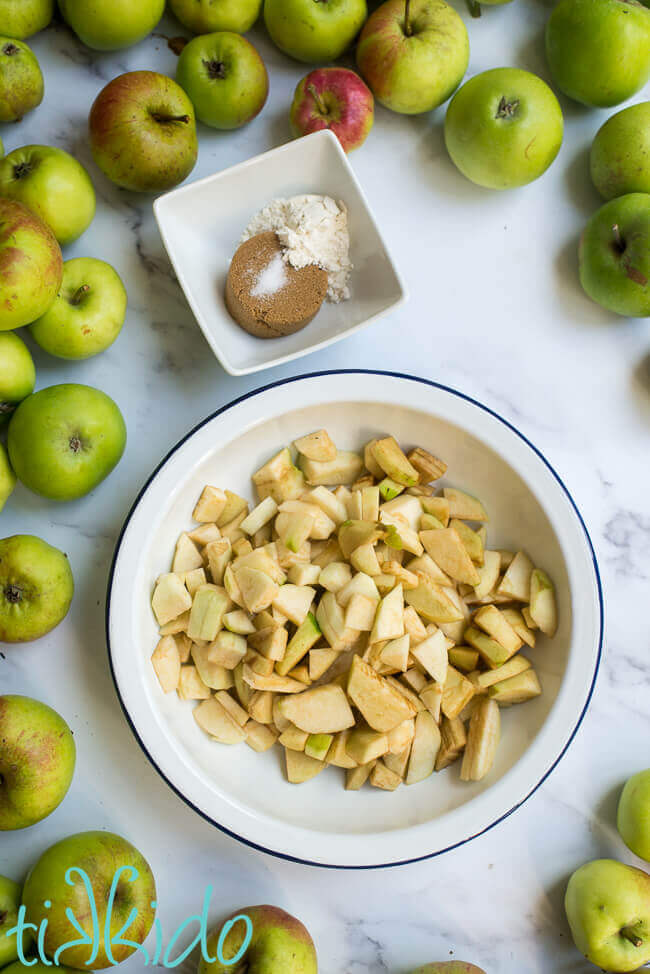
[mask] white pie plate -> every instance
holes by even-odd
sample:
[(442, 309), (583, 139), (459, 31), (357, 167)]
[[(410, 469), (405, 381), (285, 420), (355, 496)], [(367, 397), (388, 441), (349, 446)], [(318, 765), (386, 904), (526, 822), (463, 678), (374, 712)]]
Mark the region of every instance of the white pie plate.
[[(521, 433), (486, 407), (451, 389), (414, 377), (376, 372), (348, 371), (316, 374), (278, 382), (240, 398), (208, 418), (172, 449), (142, 490), (124, 526), (112, 565), (107, 606), (107, 634), (112, 671), (124, 711), (145, 753), (170, 786), (200, 814), (233, 837), (274, 855), (323, 866), (374, 867), (404, 863), (439, 854), (467, 841), (502, 821), (539, 787), (566, 751), (589, 705), (601, 654), (603, 616), (601, 588), (594, 552), (583, 521), (566, 488), (545, 459)], [(271, 454), (300, 435), (325, 425), (340, 448), (358, 448), (374, 435), (391, 432), (401, 443), (426, 447), (449, 462), (447, 483), (467, 488), (482, 499), (490, 515), (489, 544), (514, 549), (519, 544), (555, 579), (561, 623), (553, 641), (542, 637), (531, 654), (543, 685), (543, 695), (533, 702), (503, 711), (502, 740), (493, 770), (482, 783), (460, 783), (457, 765), (419, 784), (388, 793), (367, 786), (359, 792), (344, 791), (341, 770), (328, 769), (308, 784), (292, 787), (283, 778), (280, 747), (259, 755), (244, 745), (229, 748), (210, 741), (191, 720), (192, 705), (161, 693), (148, 658), (158, 638), (149, 600), (156, 575), (168, 570), (176, 536), (188, 526), (194, 502), (206, 482), (250, 495), (250, 475)]]

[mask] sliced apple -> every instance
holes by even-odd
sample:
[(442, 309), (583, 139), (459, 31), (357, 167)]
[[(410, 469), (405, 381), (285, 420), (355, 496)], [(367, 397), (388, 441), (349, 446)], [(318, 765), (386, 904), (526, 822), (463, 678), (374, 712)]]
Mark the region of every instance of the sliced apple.
[(209, 485), (204, 488), (200, 497), (195, 506), (192, 516), (193, 520), (200, 523), (209, 522), (217, 522), (223, 511), (227, 502), (226, 494), (221, 490), (215, 487)]
[(373, 544), (385, 536), (385, 529), (379, 526), (374, 522), (359, 520), (348, 520), (341, 525), (338, 535), (338, 543), (345, 559), (349, 559), (355, 549), (366, 544)]
[(464, 640), (474, 648), (477, 649), (484, 662), (492, 669), (499, 667), (508, 661), (512, 655), (499, 643), (474, 626), (471, 626), (466, 629), (464, 636)]
[(473, 621), (507, 651), (510, 656), (514, 655), (521, 647), (523, 643), (522, 639), (514, 630), (500, 610), (494, 604), (480, 608), (474, 615)]
[(411, 654), (431, 677), (440, 684), (444, 684), (446, 679), (448, 667), (448, 659), (447, 640), (442, 630), (438, 629), (424, 640), (411, 648)]
[(276, 664), (276, 670), (279, 675), (284, 676), (297, 665), (321, 637), (321, 629), (314, 615), (310, 612), (288, 643), (283, 659)]
[(531, 577), (535, 566), (525, 552), (518, 551), (508, 566), (497, 590), (498, 594), (506, 596), (514, 600), (527, 603), (530, 597)]
[(479, 567), (484, 563), (484, 544), (481, 535), (477, 532), (473, 531), (465, 522), (453, 517), (450, 521), (449, 527), (454, 529), (460, 538), (470, 558), (475, 565)]
[(500, 713), (498, 704), (493, 700), (483, 697), (478, 699), (471, 717), (460, 777), (464, 781), (480, 781), (488, 774), (493, 765), (500, 737)]
[(255, 672), (251, 665), (243, 663), (242, 676), (245, 683), (254, 690), (267, 690), (271, 692), (290, 694), (300, 693), (305, 690), (304, 684), (285, 676), (272, 672), (266, 675)]
[(350, 555), (350, 561), (353, 568), (357, 571), (365, 574), (371, 577), (377, 576), (381, 574), (381, 569), (373, 543), (366, 543), (356, 548)]
[(347, 742), (351, 731), (345, 730), (336, 734), (326, 757), (326, 762), (337, 767), (348, 769), (356, 768), (357, 762), (347, 753)]
[(181, 577), (173, 572), (159, 576), (152, 598), (152, 608), (160, 627), (172, 621), (192, 607), (192, 598), (187, 590)]
[(228, 669), (211, 661), (210, 654), (210, 647), (193, 643), (191, 650), (191, 656), (202, 682), (212, 690), (227, 690), (234, 686), (233, 673)]
[(449, 622), (463, 621), (463, 614), (451, 601), (439, 585), (434, 582), (431, 576), (418, 572), (419, 584), (417, 589), (409, 590), (404, 593), (405, 601), (410, 605), (425, 619), (438, 625)]
[(225, 590), (216, 585), (205, 584), (196, 591), (192, 604), (187, 632), (188, 636), (193, 640), (213, 641), (223, 626), (223, 619), (225, 614), (232, 606), (230, 598)]
[(262, 753), (270, 749), (275, 743), (278, 737), (277, 732), (268, 726), (257, 722), (253, 719), (249, 720), (244, 729), (246, 743), (256, 752)]
[(350, 732), (346, 745), (347, 752), (358, 765), (363, 765), (375, 760), (388, 752), (388, 739), (386, 735), (369, 728), (359, 726)]
[(221, 538), (208, 544), (204, 547), (204, 553), (213, 583), (220, 585), (223, 584), (224, 573), (228, 564), (232, 558), (232, 546), (229, 538)]
[(419, 473), (419, 483), (428, 484), (443, 477), (447, 469), (447, 464), (422, 448), (417, 447), (408, 454), (408, 459), (411, 464)]
[(528, 669), (523, 672), (506, 680), (494, 684), (488, 688), (488, 696), (494, 699), (501, 706), (508, 706), (523, 703), (541, 695), (542, 691), (537, 675), (533, 669)]
[(398, 638), (404, 634), (404, 601), (402, 585), (398, 585), (381, 600), (378, 607), (370, 637), (370, 643)]
[(252, 696), (248, 708), (248, 713), (251, 718), (261, 724), (267, 725), (272, 723), (273, 704), (275, 695), (267, 691), (255, 691)]
[(529, 613), (532, 619), (543, 633), (552, 638), (557, 631), (558, 617), (554, 586), (548, 575), (540, 569), (535, 569), (531, 577)]
[(357, 453), (346, 451), (338, 451), (334, 460), (323, 462), (312, 460), (302, 454), (299, 458), (299, 466), (309, 484), (315, 486), (335, 486), (353, 483), (361, 474), (363, 467), (363, 461)]
[(479, 654), (477, 650), (464, 646), (456, 646), (448, 649), (448, 655), (449, 663), (457, 669), (464, 673), (469, 673), (477, 669), (479, 661)]
[(171, 693), (178, 688), (181, 666), (181, 661), (177, 643), (173, 636), (164, 636), (159, 641), (151, 657), (152, 663), (163, 693)]
[(260, 502), (247, 516), (241, 523), (241, 530), (250, 536), (254, 535), (259, 531), (274, 518), (278, 510), (278, 506), (275, 500), (269, 496)]
[(400, 447), (394, 437), (390, 436), (376, 441), (372, 447), (372, 457), (385, 474), (393, 480), (408, 487), (417, 484), (419, 479), (419, 472), (411, 463)]
[(426, 708), (438, 724), (440, 724), (443, 692), (443, 686), (435, 681), (426, 684), (419, 692), (420, 699)]
[(440, 521), (444, 527), (448, 526), (450, 518), (450, 502), (445, 496), (433, 496), (431, 497), (421, 497), (420, 502), (424, 512), (430, 514)]
[(280, 734), (279, 743), (287, 749), (297, 751), (304, 751), (309, 735), (308, 733), (298, 728), (291, 724)]
[(335, 494), (323, 486), (318, 486), (309, 491), (306, 497), (309, 502), (317, 506), (334, 522), (337, 527), (341, 525), (348, 517), (345, 504), (334, 495)]
[(237, 702), (228, 691), (222, 690), (216, 692), (215, 697), (220, 703), (230, 716), (241, 727), (245, 726), (249, 719), (249, 715)]
[(199, 587), (207, 583), (207, 580), (205, 570), (201, 567), (185, 572), (184, 581), (185, 585), (191, 596), (194, 596)]
[(279, 592), (279, 586), (265, 573), (254, 568), (243, 567), (236, 574), (236, 579), (239, 586), (245, 607), (249, 613), (257, 613), (269, 607)]
[(488, 516), (481, 502), (476, 498), (458, 489), (454, 488), (444, 487), (443, 492), (444, 497), (449, 503), (449, 513), (451, 518), (457, 518), (463, 520), (486, 522), (489, 520)]
[(474, 588), (474, 593), (477, 599), (482, 599), (489, 595), (496, 586), (499, 578), (501, 559), (498, 551), (485, 550), (483, 554), (483, 564), (477, 567), (477, 571), (479, 578), (479, 582)]
[(337, 455), (337, 450), (334, 443), (325, 429), (322, 429), (299, 438), (294, 441), (294, 446), (298, 453), (302, 454), (309, 459), (321, 462), (327, 462), (335, 460)]
[(285, 501), (299, 498), (305, 491), (305, 481), (303, 473), (297, 467), (291, 466), (283, 476), (276, 481), (270, 481), (256, 484), (256, 491), (259, 502), (270, 496), (278, 505)]
[(339, 656), (339, 652), (329, 649), (313, 649), (309, 651), (308, 671), (310, 679), (313, 681), (319, 680), (330, 668)]
[(187, 533), (182, 533), (179, 537), (176, 544), (172, 567), (172, 572), (189, 572), (203, 566), (203, 558), (197, 546)]
[(320, 567), (316, 565), (301, 563), (296, 563), (290, 567), (287, 573), (287, 580), (292, 584), (303, 586), (312, 586), (319, 582), (321, 571)]
[(193, 711), (193, 718), (203, 731), (221, 743), (231, 745), (237, 744), (246, 739), (246, 732), (231, 716), (219, 701), (215, 697), (211, 697), (198, 705)]
[(224, 615), (224, 626), (231, 632), (235, 634), (246, 635), (255, 632), (255, 627), (249, 615), (241, 609), (237, 609), (229, 612)]
[(328, 591), (337, 593), (351, 581), (352, 573), (350, 566), (347, 562), (342, 562), (332, 561), (325, 567), (321, 569), (319, 580), (319, 585)]
[(525, 657), (519, 654), (497, 668), (489, 670), (485, 672), (470, 675), (471, 681), (481, 690), (485, 690), (496, 683), (505, 681), (522, 673), (531, 667), (531, 662)]
[(221, 536), (221, 532), (215, 523), (205, 523), (187, 533), (188, 537), (201, 548), (215, 540), (219, 540)]
[(416, 708), (384, 678), (378, 675), (372, 667), (358, 656), (354, 656), (348, 677), (347, 694), (372, 729), (384, 733), (388, 732), (403, 721), (415, 715)]
[(436, 761), (435, 770), (439, 771), (455, 762), (461, 755), (466, 745), (467, 737), (463, 722), (458, 717), (453, 719), (444, 718), (441, 725), (441, 746)]
[(418, 713), (415, 720), (415, 729), (405, 781), (405, 785), (412, 785), (430, 776), (433, 772), (441, 741), (441, 735), (437, 724), (433, 717), (428, 711), (424, 710)]
[(320, 761), (325, 761), (333, 741), (333, 734), (310, 734), (307, 740), (304, 751), (305, 755)]
[(516, 609), (512, 608), (503, 608), (501, 611), (502, 615), (511, 626), (517, 634), (529, 647), (534, 648), (536, 643), (536, 639), (535, 632), (527, 626), (522, 613)]
[(443, 586), (447, 586), (452, 583), (450, 578), (436, 563), (429, 554), (424, 554), (409, 561), (406, 566), (409, 572), (418, 575), (422, 573), (429, 576), (436, 584)]
[(337, 600), (341, 607), (345, 609), (354, 595), (359, 594), (368, 598), (378, 604), (380, 600), (380, 596), (376, 584), (370, 576), (365, 575), (365, 573), (357, 573), (347, 585), (337, 593)]
[(414, 718), (409, 718), (402, 722), (394, 728), (387, 734), (389, 746), (389, 752), (394, 754), (401, 753), (411, 742), (413, 738), (415, 730), (415, 723)]
[(388, 791), (395, 791), (402, 783), (402, 778), (388, 767), (378, 759), (369, 776), (369, 781), (372, 786)]
[(354, 726), (355, 720), (344, 692), (341, 687), (331, 684), (309, 689), (302, 693), (282, 700), (279, 706), (280, 712), (296, 726), (310, 734), (335, 733)]
[(377, 603), (374, 599), (362, 594), (356, 593), (350, 598), (345, 611), (345, 627), (362, 632), (369, 632), (372, 630), (377, 610)]
[(413, 607), (409, 605), (404, 607), (404, 625), (405, 633), (410, 636), (410, 644), (415, 645), (427, 638), (427, 631), (421, 619)]
[(380, 654), (380, 659), (383, 664), (393, 670), (403, 672), (408, 668), (408, 664), (410, 643), (410, 638), (407, 633), (397, 638), (389, 641), (383, 647)]
[(473, 563), (459, 535), (453, 527), (449, 527), (438, 530), (424, 531), (420, 532), (420, 539), (427, 552), (441, 569), (454, 580), (476, 586), (480, 580), (476, 567)]
[(310, 780), (320, 773), (326, 767), (326, 763), (307, 756), (302, 752), (285, 748), (286, 773), (289, 783), (296, 784), (304, 783)]
[(402, 779), (404, 778), (407, 770), (411, 747), (410, 743), (402, 751), (396, 754), (388, 753), (383, 756), (382, 760), (386, 767), (398, 775)]
[(203, 683), (195, 666), (190, 664), (181, 666), (181, 669), (177, 691), (180, 698), (184, 700), (193, 700), (206, 699), (211, 696), (211, 690)]
[(463, 710), (474, 696), (476, 691), (474, 684), (453, 667), (449, 666), (444, 684), (441, 705), (442, 713), (449, 719), (456, 718)]

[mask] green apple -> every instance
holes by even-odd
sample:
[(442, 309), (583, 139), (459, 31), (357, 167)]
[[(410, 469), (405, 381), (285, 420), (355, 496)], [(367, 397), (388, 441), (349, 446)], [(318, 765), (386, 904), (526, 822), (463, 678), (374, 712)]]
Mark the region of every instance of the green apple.
[[(4, 876), (0, 876), (0, 969), (18, 958), (17, 939), (15, 934), (10, 938), (6, 933), (16, 925), (22, 894), (22, 888), (19, 884)], [(23, 935), (23, 951), (27, 949), (27, 938)], [(23, 974), (25, 969), (21, 965), (21, 970)]]
[(218, 129), (229, 130), (239, 128), (254, 118), (261, 111), (268, 97), (269, 85), (267, 70), (257, 50), (243, 37), (235, 33), (224, 31), (196, 37), (185, 46), (179, 57), (176, 76), (176, 80), (188, 95), (194, 106), (197, 118), (205, 124)]
[(48, 26), (52, 19), (54, 11), (54, 0), (0, 0), (0, 24), (3, 33), (10, 37), (23, 40)]
[[(47, 918), (48, 922), (44, 940), (45, 954), (75, 968), (87, 970), (92, 947), (86, 946), (70, 946), (57, 955), (58, 948), (79, 939), (65, 912), (71, 910), (82, 929), (92, 938), (93, 922), (88, 906), (88, 896), (79, 878), (73, 887), (65, 880), (68, 869), (84, 870), (91, 884), (102, 934), (96, 958), (91, 961), (91, 967), (102, 969), (127, 959), (137, 948), (124, 942), (115, 944), (112, 949), (107, 941), (116, 937), (124, 927), (123, 937), (137, 944), (143, 943), (153, 923), (155, 914), (156, 888), (151, 868), (145, 858), (130, 842), (118, 835), (107, 832), (91, 831), (73, 835), (58, 842), (44, 853), (29, 873), (23, 890), (23, 901), (29, 921), (38, 925)], [(109, 892), (115, 879), (116, 885), (112, 913), (107, 921)], [(103, 936), (108, 922), (110, 937)], [(49, 910), (44, 905), (45, 901), (52, 902)], [(133, 921), (126, 925), (133, 910)]]
[(119, 275), (107, 262), (93, 258), (77, 258), (65, 262), (61, 288), (57, 297), (45, 314), (30, 326), (30, 333), (39, 346), (52, 355), (66, 359), (84, 359), (102, 352), (116, 340), (124, 323), (127, 305), (127, 294)]
[(357, 48), (357, 66), (377, 100), (387, 108), (403, 114), (417, 114), (429, 111), (446, 101), (459, 85), (467, 69), (469, 58), (469, 39), (464, 23), (455, 10), (442, 0), (387, 0), (368, 19), (361, 34)]
[(0, 642), (14, 643), (32, 641), (41, 637), (57, 626), (67, 614), (74, 592), (74, 582), (67, 556), (41, 539), (30, 535), (18, 535), (0, 540)]
[(645, 102), (628, 107), (613, 116), (599, 129), (592, 145), (590, 156), (590, 166), (593, 182), (600, 194), (607, 200), (633, 192), (650, 193), (650, 102)]
[(61, 716), (46, 704), (25, 696), (5, 695), (0, 697), (0, 738), (2, 742), (0, 753), (0, 831), (11, 831), (27, 828), (46, 818), (61, 804), (69, 789), (74, 774), (76, 751), (72, 732)]
[(137, 43), (154, 30), (163, 15), (166, 0), (95, 0), (91, 3), (86, 0), (60, 0), (61, 11), (65, 20), (84, 44), (94, 49), (102, 51), (111, 51), (129, 47)]
[(0, 294), (4, 295), (0, 307), (0, 331), (12, 330), (29, 324), (45, 312), (55, 298), (62, 280), (63, 262), (60, 247), (50, 228), (25, 206), (15, 201), (0, 198)]
[(546, 48), (548, 61), (554, 81), (566, 95), (589, 106), (610, 107), (625, 101), (641, 89), (650, 77), (650, 10), (635, 0), (560, 0), (552, 12), (546, 28)]
[(169, 5), (172, 12), (186, 28), (197, 34), (205, 34), (217, 31), (231, 31), (242, 34), (248, 31), (256, 22), (260, 14), (264, 0), (170, 0)]
[[(315, 947), (309, 932), (299, 920), (278, 907), (262, 905), (243, 909), (232, 916), (247, 916), (252, 923), (252, 938), (248, 948), (236, 970), (244, 970), (249, 974), (317, 974), (318, 967)], [(246, 934), (246, 924), (240, 920), (232, 928), (222, 943), (222, 957), (227, 962), (235, 958), (242, 948)], [(202, 957), (199, 967), (199, 974), (227, 974), (234, 970), (231, 963), (221, 964), (217, 958), (211, 964)], [(213, 959), (217, 957), (217, 947), (224, 925), (212, 930), (208, 939), (208, 953)]]
[(632, 317), (650, 317), (650, 194), (634, 193), (610, 201), (602, 206), (588, 223), (581, 237), (579, 252), (580, 279), (585, 292), (595, 301), (607, 309), (621, 315)]
[(413, 974), (485, 974), (484, 970), (470, 963), (459, 961), (448, 961), (429, 964), (417, 969)]
[(29, 47), (21, 41), (0, 35), (0, 122), (12, 122), (20, 120), (26, 113), (32, 110), (42, 102), (44, 93), (44, 81), (38, 61)]
[(633, 853), (646, 861), (650, 861), (650, 770), (645, 770), (634, 775), (625, 784), (618, 804), (617, 821), (618, 830), (624, 842)]
[(0, 510), (1, 512), (6, 502), (14, 490), (17, 480), (16, 476), (11, 466), (5, 446), (0, 443)]
[(621, 973), (635, 971), (650, 961), (650, 876), (638, 869), (612, 860), (597, 860), (581, 866), (570, 878), (565, 898), (566, 914), (576, 946), (590, 962), (608, 971)]
[(39, 216), (53, 231), (60, 245), (64, 246), (73, 242), (88, 228), (95, 214), (96, 200), (93, 185), (85, 168), (67, 152), (56, 147), (36, 145), (29, 145), (13, 150), (0, 161), (0, 195), (21, 202)]
[(15, 410), (17, 404), (33, 392), (36, 378), (35, 366), (30, 352), (25, 344), (19, 336), (12, 332), (0, 332), (0, 427), (6, 424)]
[[(52, 974), (52, 970), (51, 961), (47, 964), (37, 961), (28, 968), (29, 974)], [(26, 968), (21, 962), (17, 961), (2, 969), (2, 974), (26, 974)], [(57, 974), (77, 974), (79, 973), (71, 968), (60, 965), (55, 969)], [(85, 970), (89, 970), (87, 967)]]
[(264, 0), (264, 20), (271, 39), (280, 50), (297, 60), (311, 63), (333, 61), (340, 57), (351, 45), (367, 18), (367, 0)]
[(91, 145), (96, 163), (106, 176), (119, 186), (137, 192), (160, 192), (171, 188), (184, 180), (194, 168), (198, 154), (195, 114), (191, 101), (181, 87), (169, 77), (150, 71), (135, 71), (118, 76), (99, 93), (92, 107), (89, 120)]
[(448, 108), (445, 121), (445, 141), (452, 161), (467, 178), (482, 186), (495, 189), (506, 189), (524, 185), (540, 177), (557, 157), (563, 138), (563, 115), (557, 99), (549, 87), (534, 74), (515, 68), (497, 68), (479, 74), (467, 81), (454, 96)]
[(120, 410), (111, 398), (97, 389), (77, 384), (61, 384), (44, 389), (25, 399), (18, 407), (9, 424), (8, 439), (9, 456), (17, 476), (25, 486), (44, 497), (65, 501), (85, 496), (107, 477), (121, 459), (126, 444), (126, 427)]

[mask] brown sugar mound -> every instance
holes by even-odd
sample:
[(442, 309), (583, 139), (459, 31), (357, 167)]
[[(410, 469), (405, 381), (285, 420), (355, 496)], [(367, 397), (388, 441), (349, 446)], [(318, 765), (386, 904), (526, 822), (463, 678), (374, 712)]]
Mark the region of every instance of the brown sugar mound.
[[(266, 339), (287, 336), (305, 327), (319, 311), (328, 290), (328, 273), (314, 264), (298, 269), (284, 262), (279, 275), (271, 273), (271, 267), (279, 268), (279, 259), (282, 254), (282, 248), (276, 235), (272, 230), (254, 236), (241, 244), (233, 256), (226, 283), (225, 297), (228, 310), (236, 322), (245, 330), (256, 337)], [(267, 278), (276, 284), (275, 289), (263, 290), (259, 284)]]

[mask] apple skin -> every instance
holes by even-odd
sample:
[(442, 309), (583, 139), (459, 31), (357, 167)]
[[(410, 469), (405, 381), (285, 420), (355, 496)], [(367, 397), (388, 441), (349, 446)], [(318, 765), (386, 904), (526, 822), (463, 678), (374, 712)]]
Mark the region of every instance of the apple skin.
[(74, 774), (76, 751), (72, 732), (61, 716), (46, 704), (25, 696), (5, 695), (0, 697), (0, 737), (3, 745), (0, 754), (0, 831), (10, 831), (28, 828), (46, 818), (61, 804), (69, 789)]
[(11, 495), (17, 483), (17, 479), (9, 460), (6, 447), (0, 442), (0, 512), (4, 507), (6, 502)]
[(0, 296), (0, 331), (12, 330), (27, 325), (44, 313), (54, 300), (61, 284), (63, 269), (63, 261), (60, 247), (51, 229), (26, 207), (15, 201), (0, 198)]
[(414, 974), (485, 974), (484, 970), (470, 963), (459, 961), (448, 961), (429, 964), (422, 966), (412, 973)]
[(624, 109), (613, 116), (603, 125), (596, 135), (590, 152), (590, 169), (593, 182), (602, 197), (608, 200), (634, 192), (650, 193), (650, 102), (643, 102)]
[(448, 108), (445, 121), (445, 142), (452, 161), (467, 178), (484, 187), (503, 190), (527, 184), (541, 176), (556, 158), (563, 139), (563, 115), (557, 99), (549, 87), (537, 76), (516, 68), (497, 68), (476, 75), (464, 84), (454, 96)]
[(21, 41), (0, 35), (0, 122), (17, 122), (26, 114), (41, 104), (44, 94), (44, 80), (38, 61), (29, 47)]
[[(650, 960), (650, 876), (638, 869), (612, 860), (596, 860), (581, 866), (570, 878), (565, 897), (565, 908), (574, 941), (578, 949), (590, 962), (603, 969), (618, 974), (636, 971)], [(643, 942), (637, 947), (620, 932), (627, 928)]]
[(0, 20), (4, 34), (10, 37), (23, 40), (47, 27), (51, 21), (54, 13), (54, 0), (0, 0)]
[(607, 107), (618, 105), (639, 91), (650, 77), (650, 10), (634, 0), (560, 0), (550, 16), (546, 30), (546, 50), (548, 63), (555, 83), (569, 97), (588, 106)]
[(579, 251), (580, 279), (585, 292), (595, 301), (607, 309), (621, 315), (631, 317), (650, 317), (650, 195), (638, 193), (624, 196), (604, 204), (589, 221), (582, 235)]
[(96, 200), (94, 188), (86, 169), (67, 152), (56, 147), (36, 145), (29, 145), (10, 152), (0, 162), (0, 196), (21, 202), (39, 216), (52, 229), (61, 247), (73, 243), (88, 227), (95, 216)]
[(131, 0), (96, 0), (92, 4), (85, 0), (60, 0), (61, 11), (66, 22), (85, 45), (96, 50), (105, 51), (113, 51), (133, 46), (153, 31), (159, 22), (164, 12), (165, 0), (140, 0), (136, 3)]
[[(8, 877), (0, 876), (0, 968), (7, 970), (6, 966), (18, 958), (16, 935), (10, 938), (6, 936), (8, 930), (14, 927), (17, 921), (19, 907), (21, 903), (22, 887)], [(28, 942), (27, 937), (23, 936), (23, 951), (27, 950)], [(23, 974), (25, 969), (20, 965)]]
[(374, 98), (371, 91), (355, 72), (345, 68), (332, 67), (312, 70), (297, 86), (290, 112), (290, 123), (293, 136), (302, 136), (324, 129), (329, 129), (336, 135), (345, 151), (349, 152), (363, 145), (372, 127), (374, 120)]
[(273, 42), (284, 53), (297, 60), (309, 63), (327, 62), (336, 60), (350, 47), (364, 23), (368, 14), (366, 0), (265, 0), (264, 16), (266, 27)]
[(196, 34), (205, 34), (217, 31), (231, 31), (242, 34), (250, 30), (259, 18), (264, 0), (169, 0), (169, 7), (181, 24)]
[(67, 614), (74, 594), (74, 582), (71, 569), (66, 555), (40, 538), (29, 535), (17, 535), (0, 540), (0, 641), (12, 643), (28, 642), (37, 639), (54, 629)]
[(107, 477), (121, 459), (126, 443), (126, 429), (123, 417), (116, 403), (100, 390), (77, 384), (62, 384), (43, 389), (24, 400), (18, 407), (9, 424), (8, 445), (10, 459), (19, 480), (32, 491), (50, 499), (66, 501), (85, 496)]
[(617, 815), (617, 824), (618, 830), (624, 842), (633, 853), (646, 861), (650, 861), (650, 770), (645, 770), (634, 775), (626, 782), (619, 800)]
[(30, 352), (20, 337), (12, 332), (0, 332), (0, 428), (8, 422), (18, 403), (33, 392), (36, 378), (35, 366)]
[[(249, 947), (242, 961), (248, 974), (317, 974), (318, 969), (316, 951), (312, 938), (303, 924), (296, 918), (279, 908), (267, 905), (260, 905), (239, 910), (234, 916), (245, 914), (250, 919), (253, 926), (253, 936)], [(236, 956), (244, 942), (245, 926), (240, 921), (231, 930), (225, 940), (222, 951), (224, 959), (229, 960)], [(232, 965), (223, 965), (217, 960), (209, 965), (202, 957), (197, 974), (226, 974), (233, 971)], [(223, 925), (212, 930), (208, 938), (208, 955), (216, 957), (218, 941)]]
[(65, 262), (61, 288), (57, 297), (46, 313), (29, 327), (30, 333), (39, 346), (52, 355), (65, 359), (79, 360), (88, 358), (102, 352), (116, 340), (124, 323), (127, 306), (127, 293), (117, 272), (106, 262), (93, 258), (77, 258)]
[(404, 0), (387, 0), (370, 17), (363, 28), (357, 48), (357, 67), (378, 101), (389, 109), (402, 114), (418, 114), (430, 111), (447, 100), (457, 88), (466, 72), (469, 60), (469, 39), (464, 23), (455, 10), (442, 0), (412, 0), (410, 8), (410, 36), (406, 33)]
[[(17, 961), (2, 969), (2, 974), (25, 974), (26, 970), (25, 966), (21, 962)], [(30, 974), (52, 974), (53, 967), (37, 962), (28, 968)], [(71, 968), (60, 965), (55, 970), (57, 974), (77, 974), (77, 972)], [(90, 968), (84, 968), (86, 971)]]
[(198, 119), (206, 125), (222, 130), (234, 130), (246, 124), (259, 114), (266, 102), (269, 90), (269, 80), (267, 70), (261, 57), (253, 45), (237, 33), (223, 31), (196, 37), (185, 46), (178, 59), (176, 80), (191, 100)]
[(174, 187), (188, 176), (196, 164), (198, 149), (194, 109), (184, 90), (171, 78), (151, 71), (134, 71), (118, 76), (99, 93), (91, 109), (89, 122), (92, 152), (96, 162), (105, 175), (120, 187), (137, 192), (160, 192)]
[[(101, 932), (105, 929), (108, 892), (117, 870), (124, 866), (137, 870), (138, 878), (130, 883), (128, 871), (118, 883), (109, 932), (116, 937), (133, 908), (138, 914), (124, 936), (136, 943), (144, 942), (153, 923), (156, 910), (150, 906), (156, 899), (155, 881), (150, 867), (143, 855), (127, 840), (111, 832), (91, 831), (69, 836), (49, 848), (34, 865), (25, 882), (23, 899), (28, 919), (37, 925), (47, 916), (48, 924), (44, 940), (45, 953), (52, 958), (59, 947), (77, 938), (65, 914), (66, 909), (71, 909), (81, 927), (92, 937), (92, 922), (88, 908), (88, 897), (80, 880), (72, 888), (65, 880), (66, 870), (75, 867), (87, 873), (93, 889)], [(88, 970), (87, 962), (93, 947), (77, 946), (63, 950), (59, 957), (61, 962), (77, 969)], [(102, 936), (97, 957), (91, 964), (95, 970), (112, 966)], [(131, 956), (135, 949), (117, 944), (113, 949), (114, 960), (119, 964)], [(46, 900), (53, 902), (49, 911), (44, 906)]]

